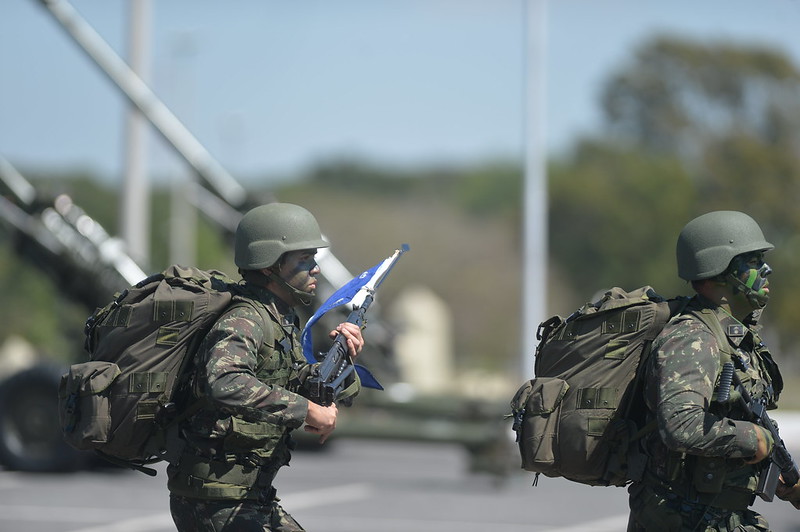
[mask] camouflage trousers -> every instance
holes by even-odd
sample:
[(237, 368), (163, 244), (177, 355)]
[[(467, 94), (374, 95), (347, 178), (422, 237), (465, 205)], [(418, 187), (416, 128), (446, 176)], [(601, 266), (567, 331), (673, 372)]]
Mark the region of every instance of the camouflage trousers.
[(659, 492), (648, 485), (635, 484), (630, 487), (630, 504), (631, 512), (627, 532), (770, 532), (769, 524), (760, 514), (749, 509), (732, 511), (691, 502)]
[(261, 503), (254, 501), (228, 501), (195, 499), (170, 495), (170, 510), (178, 532), (304, 532), (303, 528), (279, 504), (278, 497), (267, 503)]

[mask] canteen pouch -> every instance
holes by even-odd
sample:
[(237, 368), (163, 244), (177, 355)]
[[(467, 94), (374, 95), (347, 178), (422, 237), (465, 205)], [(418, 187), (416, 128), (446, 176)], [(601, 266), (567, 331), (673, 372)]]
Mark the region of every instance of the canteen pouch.
[(108, 392), (110, 387), (121, 372), (116, 363), (98, 361), (72, 365), (67, 374), (62, 375), (59, 388), (59, 414), (62, 431), (66, 442), (79, 450), (95, 449), (108, 441), (111, 429), (110, 403)]
[(569, 387), (568, 383), (562, 379), (551, 377), (541, 377), (527, 381), (517, 392), (511, 402), (512, 411), (514, 416), (514, 429), (517, 434), (517, 442), (519, 446), (521, 459), (521, 467), (526, 470), (552, 476), (557, 473), (557, 459), (559, 411), (563, 399)]

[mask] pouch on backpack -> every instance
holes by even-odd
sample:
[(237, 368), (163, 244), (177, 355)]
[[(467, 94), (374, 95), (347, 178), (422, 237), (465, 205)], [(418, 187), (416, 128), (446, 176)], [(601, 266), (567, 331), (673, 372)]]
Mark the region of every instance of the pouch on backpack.
[(81, 450), (89, 450), (99, 448), (108, 441), (111, 429), (111, 415), (108, 391), (115, 379), (122, 373), (116, 363), (101, 361), (91, 361), (71, 366), (69, 372), (61, 377), (59, 389), (59, 401), (63, 406), (59, 409), (61, 425), (65, 440), (74, 447)]
[(511, 403), (513, 411), (527, 413), (524, 417), (520, 416), (519, 425), (515, 424), (523, 468), (527, 470), (540, 470), (545, 473), (548, 467), (553, 465), (556, 460), (559, 414), (561, 403), (569, 387), (566, 381), (558, 378), (543, 377), (527, 381), (517, 392)]

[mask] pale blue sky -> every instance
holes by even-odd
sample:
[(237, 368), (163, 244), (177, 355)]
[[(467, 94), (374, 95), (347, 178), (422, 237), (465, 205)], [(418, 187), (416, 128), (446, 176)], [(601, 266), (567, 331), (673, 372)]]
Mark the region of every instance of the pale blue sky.
[[(348, 154), (380, 162), (411, 165), (439, 162), (469, 163), (496, 156), (522, 157), (523, 109), (524, 0), (338, 0), (294, 1), (262, 0), (152, 0), (151, 85), (227, 170), (245, 182), (254, 175), (295, 173), (322, 159)], [(124, 98), (36, 0), (3, 0), (0, 10), (0, 153), (20, 168), (87, 168), (115, 179), (121, 175), (123, 155)], [(789, 53), (800, 64), (800, 1), (796, 0), (550, 0), (547, 5), (547, 135), (550, 152), (568, 147), (579, 134), (597, 127), (597, 93), (606, 76), (625, 62), (643, 38), (658, 32), (771, 44)], [(124, 58), (127, 54), (128, 0), (72, 0), (72, 5)], [(152, 141), (150, 166), (156, 174), (176, 170), (178, 159)]]

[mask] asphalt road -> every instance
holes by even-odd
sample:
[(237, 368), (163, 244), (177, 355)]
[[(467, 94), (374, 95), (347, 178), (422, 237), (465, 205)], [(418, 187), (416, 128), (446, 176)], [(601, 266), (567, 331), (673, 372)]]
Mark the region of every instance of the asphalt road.
[[(621, 532), (627, 521), (627, 492), (621, 488), (593, 488), (558, 479), (541, 478), (537, 486), (530, 486), (534, 475), (516, 472), (500, 482), (488, 474), (470, 474), (464, 450), (455, 445), (338, 439), (324, 452), (297, 452), (291, 466), (281, 471), (276, 482), (283, 504), (309, 532), (471, 532), (476, 531), (519, 532)], [(162, 469), (155, 479), (136, 472), (116, 470), (84, 472), (69, 474), (28, 474), (0, 470), (0, 532), (165, 532), (174, 530), (169, 514), (166, 478)], [(758, 509), (770, 520), (774, 532), (800, 532), (800, 514), (784, 501), (757, 502)]]

